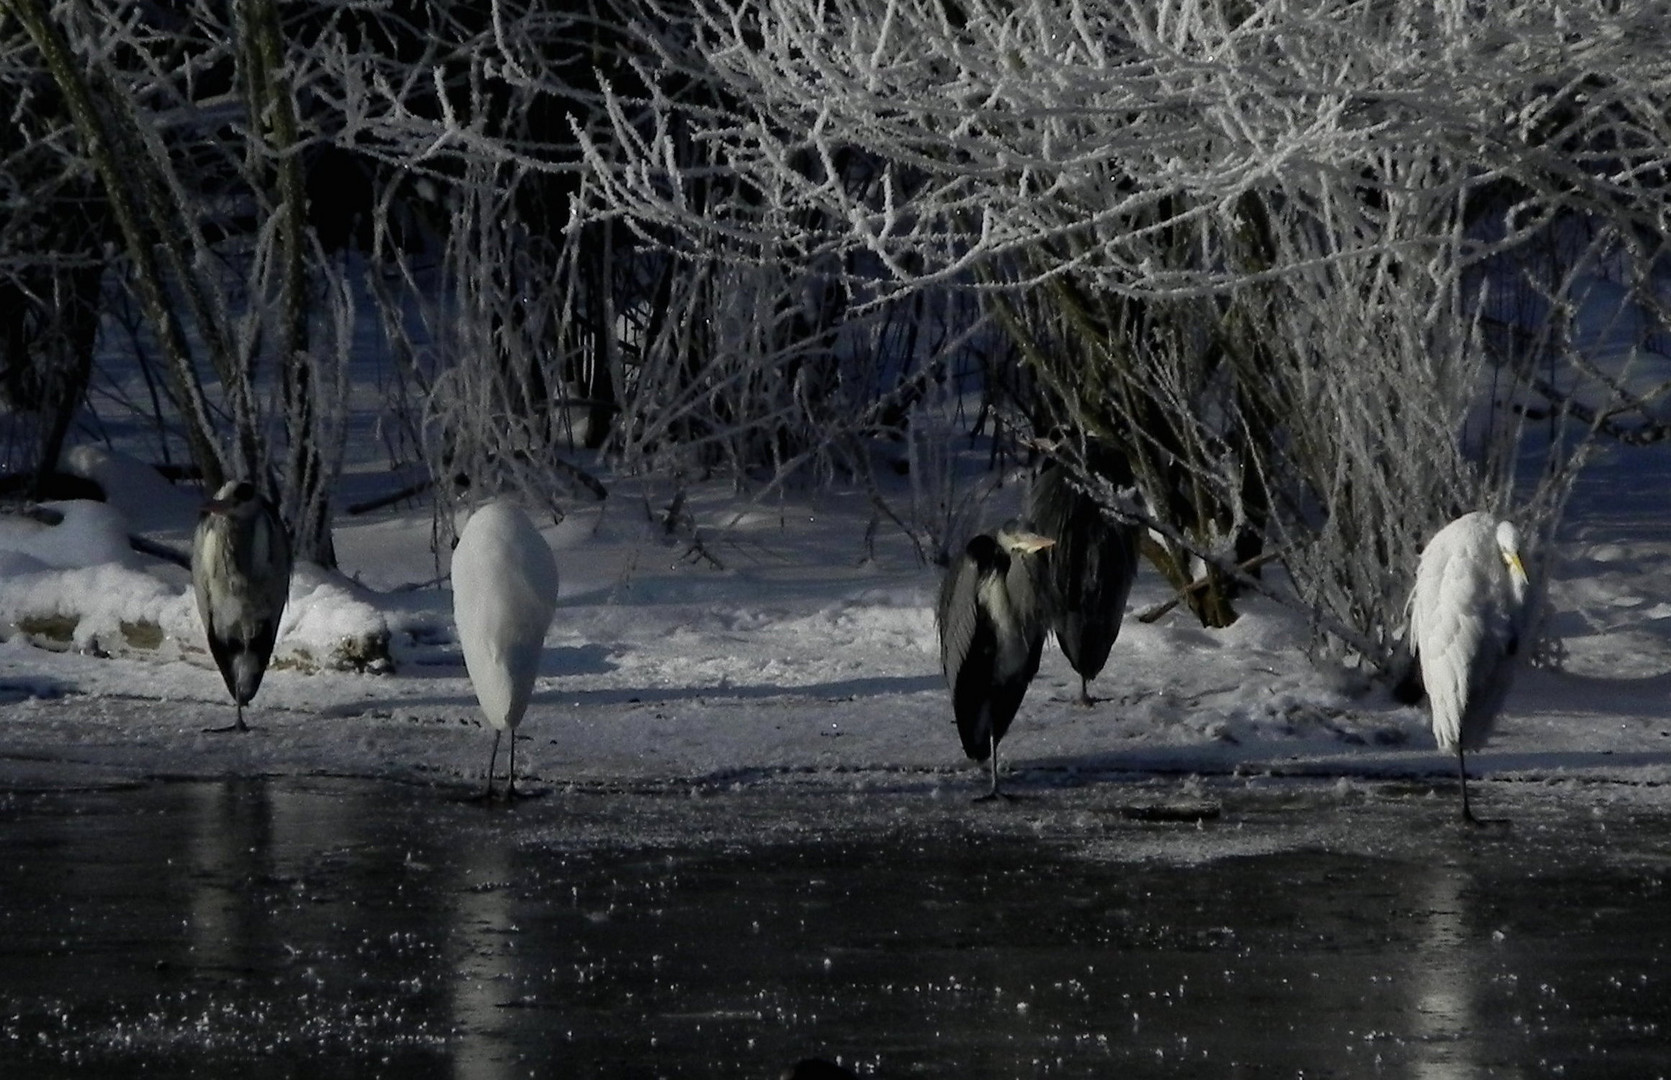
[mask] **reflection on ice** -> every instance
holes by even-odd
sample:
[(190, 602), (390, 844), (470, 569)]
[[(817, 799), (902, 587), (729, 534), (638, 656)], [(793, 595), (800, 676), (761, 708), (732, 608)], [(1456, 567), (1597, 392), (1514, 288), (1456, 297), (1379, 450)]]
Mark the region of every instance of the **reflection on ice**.
[(253, 885), (267, 876), (271, 836), (267, 785), (258, 783), (228, 782), (191, 785), (186, 794), (191, 809), (190, 830), (182, 883), (188, 890), (187, 928), (192, 965), (196, 970), (235, 973), (247, 969), (256, 947), (251, 935), (271, 931), (271, 921), (265, 912), (251, 911)]
[[(193, 783), (0, 800), (0, 1048), (8, 1066), (113, 1077), (192, 1071), (287, 1077), (301, 1059), (320, 1075), (488, 1078), (528, 1075), (770, 1076), (803, 1057), (828, 1057), (866, 1077), (1377, 1075), (1435, 1078), (1535, 1075), (1603, 1049), (1624, 1076), (1656, 1062), (1671, 1009), (1661, 958), (1671, 954), (1662, 869), (1650, 861), (1612, 862), (1635, 834), (1616, 827), (1594, 846), (1580, 829), (1433, 851), (1394, 839), (1418, 834), (1432, 808), (1396, 806), (1353, 827), (1377, 831), (1374, 854), (1240, 841), (1266, 825), (1233, 806), (1220, 827), (1246, 853), (1174, 864), (1117, 852), (1213, 839), (1210, 831), (1050, 810), (1051, 793), (983, 817), (963, 805), (906, 806), (920, 818), (816, 793), (640, 794), (561, 792), (508, 809), (461, 805), (426, 791), (353, 781)], [(1273, 812), (1314, 819), (1322, 809), (1289, 801)], [(1647, 819), (1635, 826), (1651, 848), (1667, 823)]]
[(1458, 866), (1434, 860), (1424, 869), (1416, 898), (1423, 914), (1421, 935), (1410, 978), (1415, 990), (1414, 1015), (1416, 1037), (1413, 1048), (1412, 1075), (1420, 1080), (1469, 1080), (1482, 1074), (1472, 1035), (1479, 1029), (1474, 1008), (1479, 974), (1477, 929), (1471, 930), (1465, 904), (1471, 876)]
[[(459, 1080), (505, 1080), (516, 1075), (527, 1075), (526, 1066), (519, 1073), (512, 1046), (503, 1037), (502, 1028), (507, 1007), (515, 1004), (521, 980), (514, 966), (523, 958), (516, 946), (518, 930), (511, 912), (511, 859), (507, 844), (473, 843), (463, 845), (452, 858), (446, 888), (454, 904), (443, 954), (455, 1042), (452, 1052), (452, 1075)], [(546, 1060), (541, 1069), (560, 1071), (561, 1061)], [(496, 816), (508, 810), (489, 806), (481, 813)]]

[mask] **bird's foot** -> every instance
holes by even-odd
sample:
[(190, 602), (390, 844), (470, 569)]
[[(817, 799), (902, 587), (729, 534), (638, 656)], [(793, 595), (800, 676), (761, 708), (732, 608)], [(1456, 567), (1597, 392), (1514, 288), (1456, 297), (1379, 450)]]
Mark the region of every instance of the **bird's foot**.
[(217, 734), (239, 732), (237, 733), (251, 732), (255, 730), (240, 720), (235, 723), (219, 727), (210, 727), (201, 729), (203, 733)]
[(972, 802), (979, 804), (992, 802), (1013, 803), (1017, 797), (1007, 792), (995, 790), (975, 797)]
[(1476, 829), (1507, 829), (1512, 825), (1511, 820), (1504, 818), (1483, 818), (1475, 816), (1471, 811), (1465, 810), (1462, 815), (1462, 822)]
[(521, 802), (539, 798), (546, 793), (538, 790), (530, 791), (513, 787), (509, 787), (501, 791), (496, 791), (491, 786), (466, 800), (468, 802), (483, 806), (503, 805), (509, 807)]

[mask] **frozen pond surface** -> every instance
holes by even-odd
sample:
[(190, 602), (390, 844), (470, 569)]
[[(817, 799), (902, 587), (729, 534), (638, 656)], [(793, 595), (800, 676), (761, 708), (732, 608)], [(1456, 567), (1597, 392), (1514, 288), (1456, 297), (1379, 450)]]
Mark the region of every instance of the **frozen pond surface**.
[(1664, 1076), (1671, 1026), (1671, 820), (1624, 789), (1482, 784), (1480, 808), (1514, 817), (1514, 827), (1473, 833), (1453, 823), (1450, 788), (1419, 784), (1100, 779), (1031, 787), (1009, 805), (970, 806), (974, 778), (860, 772), (763, 775), (704, 785), (560, 786), (512, 807), (471, 805), (457, 790), (338, 778), (131, 783), (98, 790), (47, 789), (0, 794), (0, 1055), (7, 1075), (180, 1075), (437, 1076), (770, 1077), (802, 1055), (838, 1058), (861, 1075), (889, 1077), (1158, 1076)]

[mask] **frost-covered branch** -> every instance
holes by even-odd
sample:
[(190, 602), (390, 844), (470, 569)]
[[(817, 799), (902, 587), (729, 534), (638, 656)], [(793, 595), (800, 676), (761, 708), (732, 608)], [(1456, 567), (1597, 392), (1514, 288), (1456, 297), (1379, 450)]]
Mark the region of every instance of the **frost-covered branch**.
[[(924, 291), (974, 292), (1017, 344), (1039, 396), (1013, 404), (1041, 436), (1061, 427), (1116, 444), (1129, 460), (1144, 510), (1160, 524), (1150, 554), (1179, 588), (1278, 549), (1294, 592), (1330, 637), (1378, 667), (1396, 662), (1403, 592), (1421, 542), (1447, 518), (1469, 508), (1521, 508), (1535, 534), (1551, 529), (1589, 428), (1577, 418), (1651, 409), (1665, 387), (1619, 371), (1620, 353), (1596, 347), (1596, 322), (1640, 321), (1638, 355), (1663, 340), (1664, 308), (1654, 269), (1663, 259), (1671, 83), (1655, 18), (1647, 9), (1543, 4), (1212, 5), (1085, 0), (860, 0), (652, 3), (637, 23), (642, 90), (607, 86), (609, 127), (582, 133), (590, 173), (583, 213), (625, 222), (647, 241), (744, 265), (774, 264), (784, 251), (842, 269), (855, 312)], [(1544, 429), (1526, 423), (1534, 385), (1595, 400)], [(1236, 576), (1229, 571), (1189, 600), (1207, 622), (1232, 619)], [(1490, 348), (1503, 325), (1539, 339), (1527, 350)], [(1616, 315), (1601, 313), (1596, 283), (1616, 282)]]
[[(1187, 266), (1154, 258), (1169, 233), (1230, 213), (1246, 193), (1277, 189), (1301, 198), (1397, 181), (1365, 173), (1366, 165), (1393, 147), (1477, 161), (1479, 176), (1454, 176), (1454, 186), (1490, 179), (1569, 187), (1562, 198), (1614, 206), (1627, 202), (1644, 223), (1658, 223), (1650, 187), (1664, 159), (1663, 118), (1647, 106), (1665, 74), (1643, 39), (1643, 15), (1560, 12), (1536, 3), (1495, 5), (1488, 11), (1422, 4), (1225, 7), (1212, 5), (895, 0), (770, 0), (742, 3), (653, 4), (636, 29), (661, 66), (652, 88), (704, 78), (734, 107), (681, 110), (670, 91), (632, 100), (615, 92), (610, 154), (594, 153), (599, 196), (609, 209), (711, 246), (765, 251), (786, 242), (811, 254), (865, 250), (902, 286), (954, 282), (971, 269), (1050, 246), (1064, 256), (1022, 280), (1075, 272), (1101, 290), (1176, 297), (1226, 287), (1248, 274), (1202, 258)], [(684, 190), (693, 179), (670, 147), (688, 137), (760, 192), (773, 214), (692, 213)], [(832, 164), (854, 147), (883, 163), (879, 194), (856, 199)], [(1393, 254), (1415, 240), (1392, 241), (1369, 232), (1313, 257), (1325, 261)], [(1629, 155), (1606, 169), (1561, 143), (1568, 134), (1606, 125), (1611, 153)]]

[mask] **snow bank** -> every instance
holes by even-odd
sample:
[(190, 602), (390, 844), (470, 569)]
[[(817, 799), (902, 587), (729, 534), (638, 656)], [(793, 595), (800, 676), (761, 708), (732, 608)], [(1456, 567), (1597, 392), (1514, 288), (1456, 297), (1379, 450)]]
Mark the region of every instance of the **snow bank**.
[[(542, 531), (557, 555), (563, 590), (518, 750), (519, 784), (730, 786), (768, 777), (931, 796), (979, 788), (979, 768), (963, 760), (938, 666), (932, 606), (940, 576), (899, 536), (864, 537), (871, 518), (863, 499), (824, 498), (802, 512), (739, 516), (730, 490), (719, 484), (689, 501), (707, 546), (725, 566), (685, 557), (689, 542), (640, 525), (632, 502), (579, 509)], [(21, 632), (0, 648), (0, 732), (16, 761), (73, 763), (77, 776), (337, 774), (476, 787), (489, 743), (452, 631), (450, 593), (431, 584), (437, 570), (428, 508), (391, 510), (337, 522), (344, 575), (298, 567), (277, 660), (248, 716), (265, 737), (235, 741), (201, 735), (201, 727), (226, 722), (227, 694), (205, 657), (186, 573), (119, 548), (119, 517), (95, 507), (66, 506), (63, 525), (0, 519), (0, 617), (16, 628), (34, 617), (68, 624), (56, 653), (26, 646)], [(1418, 780), (1448, 798), (1455, 762), (1435, 749), (1423, 710), (1399, 706), (1355, 671), (1306, 659), (1304, 618), (1255, 596), (1232, 628), (1208, 632), (1179, 610), (1150, 625), (1129, 618), (1087, 710), (1077, 703), (1078, 679), (1052, 642), (1003, 750), (1018, 789), (1178, 774), (1278, 782)], [(1671, 799), (1671, 585), (1659, 498), (1620, 498), (1640, 485), (1599, 476), (1575, 495), (1570, 526), (1549, 561), (1559, 666), (1523, 671), (1491, 746), (1469, 759), (1488, 801), (1493, 781), (1611, 788), (1639, 799)], [(1166, 599), (1170, 590), (1145, 569), (1130, 599), (1133, 611)], [(366, 640), (400, 661), (397, 672), (343, 644)], [(125, 639), (139, 625), (155, 625), (160, 641), (140, 648)]]
[[(141, 555), (130, 546), (130, 519), (113, 504), (79, 500), (41, 504), (33, 516), (0, 514), (0, 635), (17, 636), (42, 647), (106, 655), (150, 655), (159, 660), (191, 659), (208, 664), (204, 633), (187, 572), (168, 561)], [(348, 582), (313, 565), (297, 566), (273, 662), (275, 667), (386, 672), (392, 669), (389, 625), (376, 605)], [(196, 501), (178, 496), (164, 498), (151, 493), (153, 521), (165, 531), (188, 535), (196, 514)], [(124, 470), (107, 454), (105, 475)], [(125, 489), (133, 497), (144, 495), (145, 484)], [(155, 516), (166, 509), (172, 517)]]

